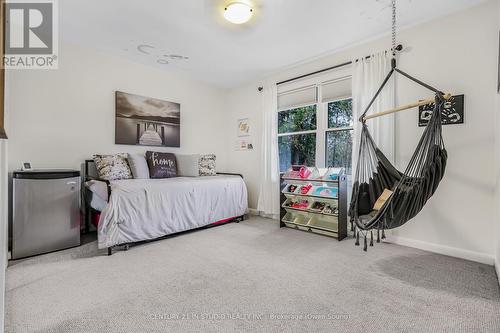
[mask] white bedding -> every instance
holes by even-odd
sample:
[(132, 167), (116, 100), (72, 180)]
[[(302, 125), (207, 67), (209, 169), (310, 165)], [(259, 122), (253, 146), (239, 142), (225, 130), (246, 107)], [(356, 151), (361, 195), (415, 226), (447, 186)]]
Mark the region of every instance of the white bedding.
[(104, 209), (107, 204), (108, 198), (108, 191), (106, 182), (95, 180), (91, 180), (86, 182), (85, 181), (85, 186), (91, 193), (88, 198), (90, 206), (94, 209), (100, 212)]
[(246, 185), (241, 177), (221, 175), (208, 177), (180, 177), (164, 179), (136, 179), (111, 181), (112, 190), (110, 200), (102, 212), (98, 228), (98, 245), (100, 249), (120, 244), (153, 239), (174, 233), (201, 227), (225, 219), (244, 215), (248, 209)]

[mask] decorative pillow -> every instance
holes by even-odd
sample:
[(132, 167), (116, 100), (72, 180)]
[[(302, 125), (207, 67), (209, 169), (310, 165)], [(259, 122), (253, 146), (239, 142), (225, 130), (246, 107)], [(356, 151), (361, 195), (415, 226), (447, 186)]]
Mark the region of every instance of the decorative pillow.
[(127, 161), (128, 154), (118, 153), (120, 154), (104, 155), (94, 155), (94, 161), (99, 174), (99, 178), (106, 180), (113, 180), (128, 179), (132, 178), (132, 174)]
[(200, 155), (196, 154), (186, 155), (176, 154), (177, 172), (178, 176), (191, 177), (195, 177), (199, 176), (199, 165)]
[(143, 155), (135, 154), (128, 154), (128, 161), (132, 174), (135, 179), (148, 179), (150, 178), (148, 165), (146, 159)]
[(149, 168), (149, 172), (150, 178), (167, 178), (176, 177), (177, 175), (176, 159), (174, 154), (170, 153), (146, 151), (146, 158)]
[(199, 175), (202, 176), (215, 176), (216, 174), (216, 155), (214, 154), (208, 154), (206, 155), (201, 155), (199, 161)]

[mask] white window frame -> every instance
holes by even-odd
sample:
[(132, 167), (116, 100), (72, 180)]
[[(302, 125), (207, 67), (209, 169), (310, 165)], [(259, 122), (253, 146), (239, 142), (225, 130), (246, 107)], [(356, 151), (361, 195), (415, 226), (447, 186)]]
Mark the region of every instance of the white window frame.
[(354, 123), (355, 119), (353, 119), (353, 124), (352, 126), (348, 126), (333, 128), (329, 128), (328, 125), (328, 104), (333, 102), (346, 100), (348, 99), (352, 99), (352, 94), (350, 95), (341, 97), (330, 100), (328, 100), (322, 103), (325, 109), (324, 113), (325, 113), (326, 120), (325, 118), (326, 125), (326, 129), (324, 133), (324, 139), (323, 137), (325, 147), (324, 148), (324, 165), (322, 166), (326, 166), (327, 154), (326, 145), (326, 141), (327, 134), (330, 132), (345, 131), (353, 131), (354, 134)]
[[(326, 137), (328, 132), (346, 130), (353, 130), (353, 126), (340, 128), (328, 128), (328, 103), (341, 100), (352, 98), (352, 95), (345, 96), (329, 100), (322, 101), (322, 85), (334, 81), (338, 81), (352, 79), (352, 75), (344, 73), (335, 73), (335, 75), (330, 74), (328, 79), (326, 81), (324, 76), (307, 80), (301, 84), (301, 87), (316, 86), (317, 96), (316, 103), (309, 103), (285, 107), (277, 110), (276, 117), (278, 118), (279, 111), (281, 112), (307, 106), (316, 105), (316, 130), (299, 131), (295, 132), (278, 133), (278, 137), (316, 133), (316, 141), (315, 162), (316, 166), (322, 168), (326, 167), (326, 157), (327, 153), (326, 148)], [(301, 89), (300, 87), (284, 92), (284, 94), (292, 92)]]
[[(319, 102), (312, 104), (306, 104), (296, 105), (277, 110), (279, 111), (275, 114), (277, 118), (276, 123), (278, 127), (278, 121), (279, 117), (278, 116), (280, 112), (289, 111), (299, 108), (304, 107), (315, 105), (316, 105), (316, 129), (314, 130), (298, 131), (294, 132), (278, 133), (278, 137), (290, 136), (306, 134), (315, 134), (316, 138), (316, 162), (317, 164), (318, 140), (318, 108)], [(279, 153), (278, 156), (279, 158)]]

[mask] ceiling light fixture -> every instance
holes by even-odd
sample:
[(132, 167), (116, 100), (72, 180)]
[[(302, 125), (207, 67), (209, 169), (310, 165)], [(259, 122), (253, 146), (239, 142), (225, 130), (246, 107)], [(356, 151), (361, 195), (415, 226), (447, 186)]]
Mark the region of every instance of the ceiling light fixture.
[(237, 24), (241, 24), (249, 21), (253, 14), (253, 9), (249, 5), (239, 2), (233, 2), (226, 6), (224, 10), (224, 15), (225, 19), (232, 23)]

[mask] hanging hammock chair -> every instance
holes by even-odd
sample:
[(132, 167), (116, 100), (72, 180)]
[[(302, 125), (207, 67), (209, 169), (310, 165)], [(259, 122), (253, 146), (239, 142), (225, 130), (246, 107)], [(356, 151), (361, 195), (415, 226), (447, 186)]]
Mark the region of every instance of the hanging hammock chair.
[[(377, 242), (380, 242), (380, 230), (382, 234), (382, 240), (386, 236), (384, 230), (396, 228), (406, 223), (420, 212), (429, 198), (433, 195), (444, 175), (447, 159), (447, 155), (442, 136), (441, 115), (447, 99), (452, 95), (442, 92), (398, 69), (396, 65), (396, 51), (401, 51), (402, 47), (396, 45), (396, 0), (392, 0), (392, 47), (393, 55), (390, 71), (359, 119), (362, 124), (358, 161), (355, 175), (349, 212), (351, 220), (351, 228), (356, 239), (356, 245), (360, 245), (360, 233), (364, 238), (364, 250), (367, 251), (367, 236), (370, 231), (370, 246), (373, 246), (373, 229), (377, 230)], [(366, 120), (373, 118), (427, 104), (434, 102), (435, 107), (426, 128), (405, 171), (401, 172), (397, 170), (375, 144), (366, 124)], [(395, 72), (434, 92), (435, 98), (421, 102), (367, 116), (369, 110), (386, 84)]]
[[(392, 59), (392, 68), (382, 84), (360, 118), (362, 125), (358, 159), (349, 211), (351, 219), (351, 226), (356, 238), (356, 245), (359, 245), (360, 233), (364, 238), (364, 250), (367, 251), (367, 235), (369, 230), (371, 237), (369, 246), (373, 246), (373, 229), (377, 230), (377, 242), (380, 242), (380, 231), (382, 231), (382, 240), (385, 236), (384, 230), (396, 228), (406, 223), (420, 212), (429, 198), (434, 194), (444, 174), (447, 160), (447, 154), (442, 137), (441, 116), (446, 100), (444, 94), (438, 90), (416, 79), (397, 68), (395, 59)], [(435, 107), (427, 126), (405, 171), (401, 172), (394, 167), (376, 145), (370, 133), (366, 124), (367, 119), (401, 110), (402, 108), (366, 117), (368, 111), (389, 79), (396, 72), (435, 92)], [(375, 203), (385, 190), (393, 191), (378, 210), (374, 210)]]

